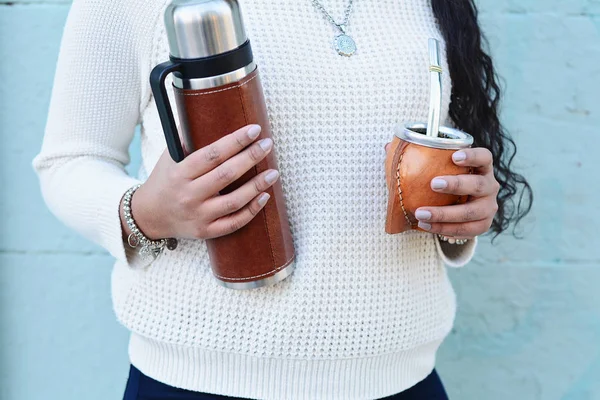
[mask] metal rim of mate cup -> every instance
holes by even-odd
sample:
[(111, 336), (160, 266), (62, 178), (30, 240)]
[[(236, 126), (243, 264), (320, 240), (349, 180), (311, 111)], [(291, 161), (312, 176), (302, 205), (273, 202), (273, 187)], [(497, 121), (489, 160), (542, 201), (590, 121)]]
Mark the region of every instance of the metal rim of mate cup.
[(458, 150), (471, 147), (474, 140), (471, 135), (460, 130), (444, 126), (438, 127), (438, 136), (426, 136), (428, 125), (424, 123), (413, 123), (402, 126), (398, 126), (395, 133), (397, 137), (405, 141), (419, 145), (439, 149)]
[[(164, 19), (170, 51), (169, 60), (155, 67), (151, 75), (151, 83), (161, 118), (161, 122), (166, 135), (167, 145), (172, 158), (177, 162), (183, 161), (184, 154), (165, 86), (166, 75), (173, 73), (173, 85), (180, 89), (192, 90), (207, 89), (232, 83), (241, 80), (256, 69), (250, 44), (244, 27), (241, 8), (237, 0), (174, 0), (166, 9)], [(291, 275), (295, 268), (292, 263), (276, 273), (263, 279), (240, 282), (225, 281), (215, 276), (216, 281), (222, 286), (233, 289), (252, 289), (276, 284)]]

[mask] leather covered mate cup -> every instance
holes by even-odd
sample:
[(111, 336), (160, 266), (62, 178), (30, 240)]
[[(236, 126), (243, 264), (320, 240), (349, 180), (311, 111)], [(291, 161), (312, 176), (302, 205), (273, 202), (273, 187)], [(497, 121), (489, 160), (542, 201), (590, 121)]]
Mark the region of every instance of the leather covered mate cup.
[(471, 173), (471, 168), (457, 166), (452, 159), (452, 154), (459, 149), (471, 147), (473, 140), (472, 136), (458, 130), (446, 127), (440, 127), (438, 137), (426, 136), (427, 124), (415, 124), (405, 127), (399, 127), (392, 141), (385, 160), (386, 179), (388, 191), (388, 199), (385, 231), (389, 234), (397, 234), (411, 229), (422, 230), (417, 226), (418, 221), (415, 217), (416, 209), (423, 206), (442, 206), (463, 203), (467, 201), (468, 196), (460, 196), (435, 192), (430, 187), (431, 180), (437, 176), (465, 174)]
[[(266, 191), (271, 196), (268, 202), (250, 223), (233, 233), (206, 241), (214, 276), (227, 287), (241, 289), (259, 287), (282, 280), (292, 272), (294, 255), (294, 248), (280, 179)], [(262, 128), (260, 136), (256, 141), (271, 136), (271, 132), (258, 70), (258, 68), (239, 81), (214, 88), (194, 90), (174, 87), (175, 95), (181, 126), (181, 135), (183, 148), (186, 155), (208, 145), (248, 124), (259, 124)], [(220, 194), (225, 194), (235, 190), (258, 174), (268, 169), (278, 169), (274, 149), (260, 162), (236, 181), (224, 189)]]

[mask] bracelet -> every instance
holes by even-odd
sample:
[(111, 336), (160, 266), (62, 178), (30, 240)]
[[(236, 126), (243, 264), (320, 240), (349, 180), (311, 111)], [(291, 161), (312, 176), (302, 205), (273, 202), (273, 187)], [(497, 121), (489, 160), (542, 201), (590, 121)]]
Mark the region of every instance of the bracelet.
[(441, 234), (438, 234), (438, 238), (443, 241), (452, 244), (463, 245), (467, 243), (469, 239), (458, 239), (451, 237), (446, 236)]
[(127, 239), (128, 244), (131, 248), (135, 248), (141, 245), (139, 254), (145, 257), (149, 257), (155, 259), (161, 254), (165, 247), (170, 250), (174, 250), (177, 246), (178, 243), (176, 239), (172, 238), (155, 240), (151, 240), (144, 235), (135, 222), (131, 210), (131, 200), (135, 192), (142, 184), (138, 184), (128, 189), (123, 198), (123, 210), (126, 224), (131, 231)]

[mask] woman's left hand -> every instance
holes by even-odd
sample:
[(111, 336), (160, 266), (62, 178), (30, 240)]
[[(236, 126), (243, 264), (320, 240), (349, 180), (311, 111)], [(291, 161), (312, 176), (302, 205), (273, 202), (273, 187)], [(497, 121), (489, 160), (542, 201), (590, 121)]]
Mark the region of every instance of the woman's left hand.
[(500, 186), (494, 175), (492, 154), (487, 148), (471, 148), (454, 152), (453, 157), (454, 163), (459, 166), (469, 166), (473, 168), (473, 174), (469, 174), (449, 176), (440, 176), (433, 179), (430, 184), (432, 189), (437, 192), (459, 195), (469, 195), (469, 199), (465, 204), (435, 207), (421, 207), (414, 213), (419, 222), (418, 226), (427, 231), (460, 239), (469, 239), (486, 232), (490, 229), (495, 215), (498, 209), (497, 198)]
[(467, 175), (460, 175), (438, 176), (431, 180), (431, 189), (440, 193), (449, 193), (459, 195), (468, 195), (469, 199), (465, 204), (437, 207), (419, 207), (414, 215), (419, 221), (419, 227), (429, 232), (436, 233), (460, 239), (470, 239), (486, 232), (490, 229), (498, 208), (497, 198), (500, 185), (494, 176), (492, 153), (486, 148), (478, 147), (456, 151), (451, 157), (456, 165), (473, 168), (473, 174)]

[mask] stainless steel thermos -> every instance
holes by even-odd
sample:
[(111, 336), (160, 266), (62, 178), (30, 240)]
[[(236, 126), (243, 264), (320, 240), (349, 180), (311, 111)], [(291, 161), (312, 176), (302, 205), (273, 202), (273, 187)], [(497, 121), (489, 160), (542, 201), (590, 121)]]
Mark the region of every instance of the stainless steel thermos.
[[(189, 154), (248, 124), (255, 123), (263, 127), (259, 138), (271, 137), (271, 132), (258, 70), (254, 62), (251, 46), (244, 27), (240, 6), (236, 0), (174, 0), (165, 11), (165, 23), (170, 51), (170, 60), (156, 66), (151, 73), (150, 80), (170, 156), (178, 163)], [(287, 278), (293, 271), (294, 250), (280, 179), (267, 191), (272, 197), (261, 211), (250, 223), (234, 233), (206, 241), (214, 277), (224, 286), (236, 289), (248, 289), (273, 284)], [(278, 167), (273, 150), (263, 161), (221, 192), (223, 194), (233, 191), (263, 171)], [(167, 94), (165, 78), (172, 73), (174, 92), (181, 128), (179, 133)]]

